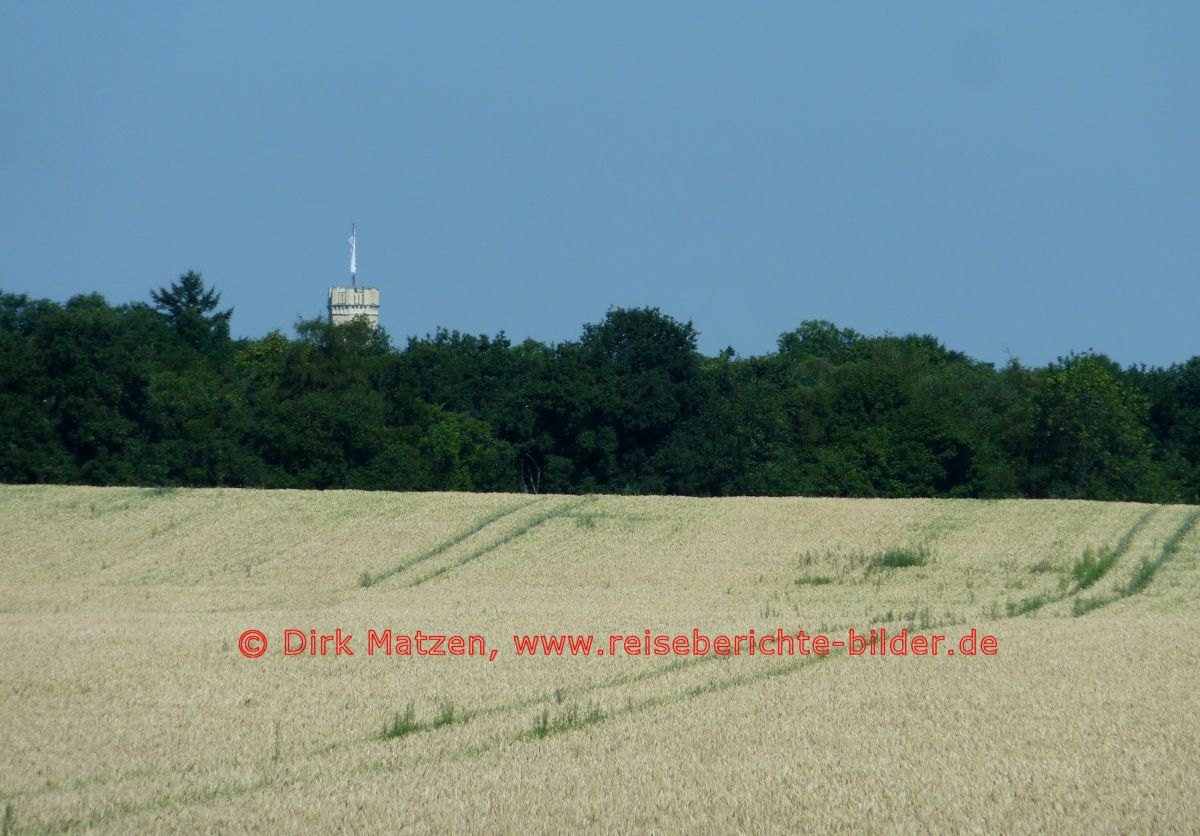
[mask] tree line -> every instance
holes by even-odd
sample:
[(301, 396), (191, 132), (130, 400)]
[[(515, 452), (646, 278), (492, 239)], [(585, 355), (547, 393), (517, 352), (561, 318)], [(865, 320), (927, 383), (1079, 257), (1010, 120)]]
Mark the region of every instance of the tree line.
[(140, 303), (113, 306), (97, 293), (58, 303), (0, 291), (0, 481), (12, 483), (674, 494), (893, 497), (1043, 497), (1200, 503), (1200, 355), (1167, 368), (1123, 367), (1099, 353), (1074, 354), (1036, 369), (1011, 361), (1001, 369), (950, 350), (932, 336), (867, 336), (825, 321), (807, 321), (779, 337), (775, 352), (742, 358), (729, 348), (713, 358), (698, 352), (696, 329), (654, 308), (609, 309), (602, 321), (585, 325), (578, 339), (550, 344), (444, 330), (394, 348), (386, 332), (359, 321), (335, 327), (320, 319), (299, 321), (291, 338), (277, 331), (258, 339), (232, 339), (219, 295), (192, 271)]

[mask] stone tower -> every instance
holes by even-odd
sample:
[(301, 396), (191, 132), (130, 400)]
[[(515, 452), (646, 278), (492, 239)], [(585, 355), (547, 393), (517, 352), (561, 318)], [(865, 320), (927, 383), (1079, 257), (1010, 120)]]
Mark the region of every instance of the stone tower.
[(335, 325), (347, 323), (359, 316), (365, 317), (372, 326), (378, 326), (380, 302), (380, 291), (376, 288), (359, 288), (353, 287), (333, 287), (329, 288), (328, 309), (330, 322)]
[(380, 302), (380, 292), (378, 288), (358, 288), (356, 277), (356, 228), (352, 224), (352, 233), (349, 240), (350, 248), (350, 269), (352, 282), (350, 287), (338, 286), (329, 288), (328, 303), (329, 321), (335, 325), (347, 323), (358, 317), (364, 317), (372, 327), (378, 327)]

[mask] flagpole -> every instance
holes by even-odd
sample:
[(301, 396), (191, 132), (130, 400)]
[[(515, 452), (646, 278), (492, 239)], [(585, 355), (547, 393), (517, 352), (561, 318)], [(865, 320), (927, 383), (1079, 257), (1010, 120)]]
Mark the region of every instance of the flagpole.
[(350, 246), (350, 266), (352, 282), (352, 287), (356, 289), (356, 226), (352, 223), (352, 233), (349, 240)]

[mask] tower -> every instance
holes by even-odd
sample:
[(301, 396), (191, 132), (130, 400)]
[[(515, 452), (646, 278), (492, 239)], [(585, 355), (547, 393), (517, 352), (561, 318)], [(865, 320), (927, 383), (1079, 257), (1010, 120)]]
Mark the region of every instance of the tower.
[(358, 317), (364, 317), (373, 328), (378, 326), (380, 302), (380, 292), (378, 288), (357, 288), (356, 265), (356, 228), (352, 224), (352, 233), (349, 239), (350, 250), (351, 287), (337, 286), (329, 288), (328, 304), (329, 320), (334, 325), (347, 323)]

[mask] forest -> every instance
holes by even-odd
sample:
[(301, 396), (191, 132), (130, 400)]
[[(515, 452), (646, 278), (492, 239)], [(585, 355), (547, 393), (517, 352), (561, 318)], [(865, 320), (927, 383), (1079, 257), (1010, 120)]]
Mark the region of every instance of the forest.
[(743, 357), (730, 348), (713, 357), (698, 352), (696, 327), (654, 308), (613, 308), (574, 339), (554, 344), (445, 330), (394, 347), (386, 332), (359, 321), (335, 327), (320, 319), (298, 321), (293, 337), (275, 330), (259, 339), (232, 339), (231, 312), (198, 273), (188, 272), (139, 303), (112, 305), (100, 294), (79, 295), (61, 303), (0, 291), (0, 483), (564, 493), (885, 497), (1065, 498), (1200, 503), (1200, 355), (1167, 367), (1121, 366), (1100, 353), (1071, 354), (1043, 367), (979, 362), (925, 335), (867, 336), (825, 321), (803, 321), (779, 337), (774, 353)]

